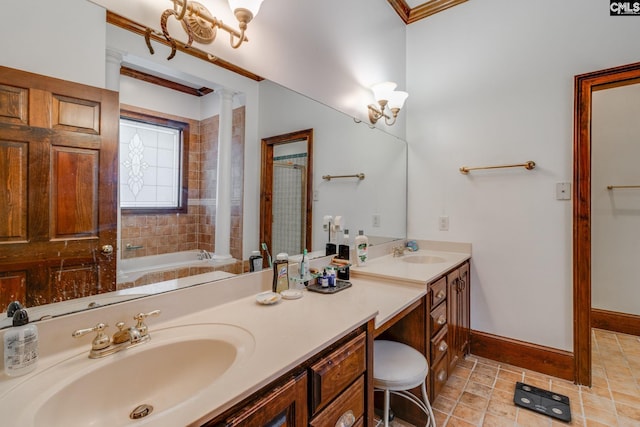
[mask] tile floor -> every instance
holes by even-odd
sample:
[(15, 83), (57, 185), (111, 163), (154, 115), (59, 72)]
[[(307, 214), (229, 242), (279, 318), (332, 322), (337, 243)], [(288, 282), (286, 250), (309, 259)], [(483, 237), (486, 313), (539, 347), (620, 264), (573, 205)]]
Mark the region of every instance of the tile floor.
[[(436, 418), (437, 427), (504, 427), (548, 427), (565, 426), (602, 427), (640, 427), (640, 337), (593, 329), (592, 335), (592, 366), (593, 384), (592, 388), (577, 386), (568, 381), (473, 356), (469, 356), (458, 365), (440, 394), (432, 404)], [(570, 398), (572, 421), (567, 423), (515, 406), (513, 401), (516, 380), (565, 395)], [(407, 426), (399, 421), (395, 426)]]

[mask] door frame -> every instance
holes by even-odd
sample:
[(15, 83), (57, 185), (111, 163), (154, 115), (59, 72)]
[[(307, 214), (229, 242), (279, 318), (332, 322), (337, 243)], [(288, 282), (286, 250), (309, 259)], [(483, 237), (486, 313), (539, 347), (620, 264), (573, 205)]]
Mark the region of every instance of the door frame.
[(574, 76), (574, 186), (573, 209), (573, 274), (574, 348), (575, 380), (577, 384), (592, 386), (591, 363), (591, 160), (591, 134), (592, 92), (601, 88), (616, 86), (625, 81), (640, 78), (640, 62)]
[(312, 128), (261, 139), (261, 173), (260, 196), (260, 242), (266, 243), (271, 251), (272, 231), (273, 175), (273, 154), (275, 146), (283, 144), (302, 141), (306, 141), (307, 145), (307, 166), (306, 171), (307, 175), (306, 184), (306, 224), (305, 228), (306, 240), (305, 244), (308, 250), (312, 251), (312, 226), (313, 222), (312, 218), (313, 188), (313, 130)]

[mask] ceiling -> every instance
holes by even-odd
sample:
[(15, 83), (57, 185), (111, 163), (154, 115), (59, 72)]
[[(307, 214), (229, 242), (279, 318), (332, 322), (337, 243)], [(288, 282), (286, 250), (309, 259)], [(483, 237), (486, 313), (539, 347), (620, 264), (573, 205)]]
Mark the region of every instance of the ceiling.
[(424, 0), (387, 0), (396, 12), (407, 25), (459, 4), (466, 2), (468, 0), (429, 0), (425, 2)]

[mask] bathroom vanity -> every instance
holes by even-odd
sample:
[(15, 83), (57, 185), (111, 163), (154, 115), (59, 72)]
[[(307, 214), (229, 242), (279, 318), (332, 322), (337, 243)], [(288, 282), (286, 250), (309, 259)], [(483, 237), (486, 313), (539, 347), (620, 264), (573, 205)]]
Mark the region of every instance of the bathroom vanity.
[[(427, 249), (403, 257), (375, 254), (367, 267), (352, 268), (352, 287), (332, 295), (304, 292), (303, 298), (264, 305), (257, 303), (256, 295), (271, 288), (271, 270), (222, 279), (208, 285), (193, 287), (39, 322), (41, 359), (35, 372), (15, 379), (0, 375), (0, 412), (11, 412), (16, 425), (35, 426), (52, 424), (110, 426), (118, 425), (261, 426), (286, 420), (286, 425), (327, 426), (343, 420), (344, 425), (373, 425), (372, 352), (374, 338), (387, 336), (410, 344), (427, 356), (431, 366), (431, 397), (438, 392), (434, 380), (454, 367), (457, 360), (468, 348), (468, 263), (470, 248)], [(129, 325), (134, 314), (161, 309), (161, 315), (147, 321), (151, 341), (96, 360), (88, 358), (91, 337), (72, 339), (71, 332), (103, 322), (112, 326), (123, 319)], [(410, 421), (423, 419), (399, 403), (393, 406), (397, 415)], [(438, 256), (444, 259), (424, 258), (418, 263), (405, 260), (412, 256)], [(391, 254), (391, 247), (379, 247), (383, 254)], [(140, 419), (130, 420), (128, 414), (142, 415)], [(145, 403), (154, 408), (145, 413)], [(328, 263), (326, 257), (313, 262)], [(179, 291), (180, 305), (174, 302)], [(446, 295), (440, 292), (444, 282)]]

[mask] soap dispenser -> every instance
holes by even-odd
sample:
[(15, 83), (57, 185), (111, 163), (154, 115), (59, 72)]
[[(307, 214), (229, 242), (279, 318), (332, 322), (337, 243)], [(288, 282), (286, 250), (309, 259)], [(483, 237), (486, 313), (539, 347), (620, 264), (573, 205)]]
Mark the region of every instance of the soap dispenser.
[(288, 267), (288, 253), (280, 253), (276, 255), (276, 260), (274, 264), (274, 271), (272, 287), (272, 292), (281, 292), (289, 288)]
[(7, 376), (13, 377), (23, 375), (33, 371), (36, 367), (38, 358), (38, 334), (37, 327), (34, 323), (29, 324), (28, 312), (23, 308), (19, 308), (13, 314), (13, 327), (7, 330), (4, 335), (4, 369)]

